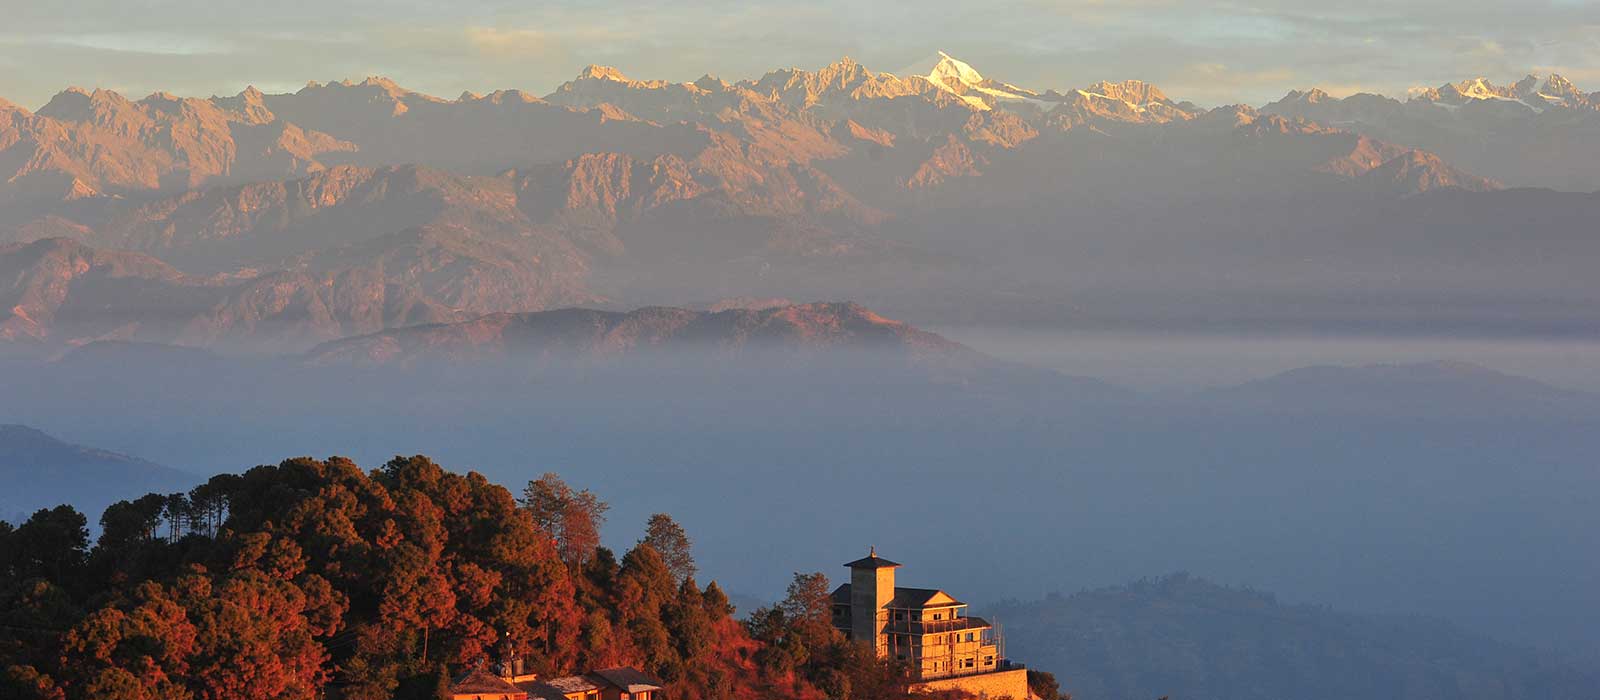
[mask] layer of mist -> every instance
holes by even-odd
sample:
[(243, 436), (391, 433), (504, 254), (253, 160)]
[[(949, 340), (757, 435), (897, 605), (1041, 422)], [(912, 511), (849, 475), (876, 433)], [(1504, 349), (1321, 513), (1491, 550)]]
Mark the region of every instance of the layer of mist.
[(1176, 569), (1355, 611), (1432, 614), (1489, 636), (1581, 654), (1600, 648), (1589, 620), (1600, 613), (1600, 562), (1589, 536), (1600, 528), (1600, 488), (1591, 461), (1600, 446), (1600, 398), (1456, 363), (1318, 370), (1183, 396), (1141, 395), (1096, 382), (997, 363), (938, 377), (896, 353), (809, 357), (695, 347), (584, 364), (510, 355), (500, 361), (366, 369), (308, 364), (303, 358), (248, 360), (149, 346), (108, 345), (91, 348), (0, 377), (0, 422), (27, 424), (71, 441), (136, 455), (198, 473), (236, 470), (297, 455), (346, 455), (373, 466), (396, 454), (421, 453), (513, 486), (551, 470), (611, 501), (615, 532), (633, 532), (653, 512), (672, 512), (693, 534), (702, 568), (733, 591), (771, 599), (797, 569), (844, 575), (839, 565), (870, 544), (906, 564), (905, 583), (943, 587), (974, 603), (1095, 587)]

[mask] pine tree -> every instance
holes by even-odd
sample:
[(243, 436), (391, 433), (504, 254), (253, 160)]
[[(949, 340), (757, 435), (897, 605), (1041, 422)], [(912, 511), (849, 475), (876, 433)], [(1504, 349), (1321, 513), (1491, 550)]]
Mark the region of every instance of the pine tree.
[(538, 479), (529, 482), (520, 503), (531, 515), (537, 529), (556, 542), (564, 561), (575, 567), (580, 567), (594, 552), (600, 541), (599, 533), (610, 506), (589, 490), (575, 491), (554, 473), (546, 473)]
[(715, 580), (707, 585), (702, 598), (704, 608), (709, 616), (715, 619), (732, 616), (736, 611), (728, 597)]
[(657, 551), (676, 581), (680, 583), (693, 577), (697, 570), (692, 554), (692, 542), (682, 527), (667, 513), (656, 513), (649, 517), (645, 538), (641, 542), (648, 544)]

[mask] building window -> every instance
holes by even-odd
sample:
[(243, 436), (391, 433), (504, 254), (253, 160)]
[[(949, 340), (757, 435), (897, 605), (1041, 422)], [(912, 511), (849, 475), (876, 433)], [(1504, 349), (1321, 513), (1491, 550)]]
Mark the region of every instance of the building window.
[(972, 642), (976, 639), (974, 633), (968, 632), (964, 640), (968, 642)]

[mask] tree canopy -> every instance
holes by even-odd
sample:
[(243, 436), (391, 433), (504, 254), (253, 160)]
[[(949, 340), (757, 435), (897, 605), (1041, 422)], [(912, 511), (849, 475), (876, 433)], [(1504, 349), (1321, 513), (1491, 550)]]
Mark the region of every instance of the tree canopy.
[[(653, 515), (639, 544), (619, 557), (598, 544), (607, 506), (598, 496), (547, 473), (529, 482), (521, 500), (476, 473), (454, 474), (422, 456), (397, 457), (370, 473), (344, 458), (299, 458), (216, 477), (187, 493), (153, 494), (116, 503), (100, 514), (100, 538), (91, 546), (85, 517), (67, 505), (39, 511), (16, 528), (0, 523), (0, 697), (24, 700), (313, 700), (382, 700), (436, 697), (442, 677), (509, 652), (543, 675), (558, 675), (618, 664), (634, 665), (667, 681), (671, 697), (686, 700), (777, 698), (877, 698), (889, 671), (804, 613), (798, 601), (756, 615), (748, 626), (733, 619), (727, 595), (714, 583), (698, 585), (688, 535), (668, 514)], [(808, 581), (802, 598), (826, 580)]]

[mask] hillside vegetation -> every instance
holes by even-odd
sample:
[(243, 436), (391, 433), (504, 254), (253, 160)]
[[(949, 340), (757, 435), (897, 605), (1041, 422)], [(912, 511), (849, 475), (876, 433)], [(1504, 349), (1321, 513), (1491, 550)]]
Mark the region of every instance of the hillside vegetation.
[(618, 559), (597, 540), (607, 506), (588, 491), (575, 491), (551, 473), (529, 482), (521, 500), (476, 473), (455, 474), (419, 456), (395, 459), (370, 473), (345, 459), (298, 459), (213, 478), (186, 494), (149, 495), (106, 508), (98, 541), (90, 548), (85, 517), (67, 505), (39, 511), (17, 528), (0, 522), (0, 697), (18, 700), (285, 700), (304, 699), (379, 700), (435, 698), (449, 674), (506, 654), (517, 654), (544, 676), (626, 663), (664, 679), (672, 698), (904, 698), (900, 671), (845, 641), (829, 624), (827, 609), (805, 604), (802, 586), (782, 604), (754, 612), (748, 627), (732, 618), (733, 609), (717, 584), (697, 585), (688, 537), (667, 514), (654, 515), (640, 543)]

